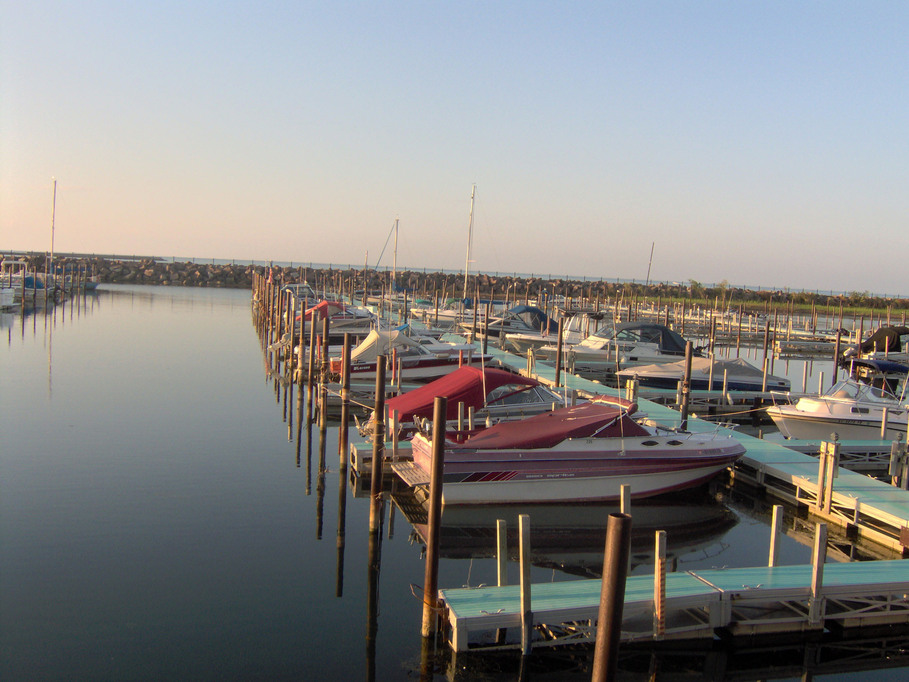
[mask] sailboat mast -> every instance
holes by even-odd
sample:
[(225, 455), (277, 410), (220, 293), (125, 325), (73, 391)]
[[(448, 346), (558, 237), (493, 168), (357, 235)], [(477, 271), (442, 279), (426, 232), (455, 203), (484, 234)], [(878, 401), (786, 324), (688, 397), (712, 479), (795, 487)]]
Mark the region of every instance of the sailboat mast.
[(472, 232), (474, 205), (476, 187), (475, 183), (472, 188), (469, 213), (468, 237), (467, 246), (467, 254), (465, 268), (463, 298), (467, 299), (469, 265), (470, 261), (472, 240)]
[(53, 191), (52, 214), (51, 236), (50, 257), (50, 264), (52, 277), (54, 273), (53, 267), (54, 255), (55, 220), (55, 214), (56, 194), (57, 182), (55, 178), (53, 178)]
[(392, 284), (392, 294), (394, 294), (396, 283), (396, 259), (397, 253), (398, 231), (398, 224), (399, 220), (397, 216), (394, 225), (394, 242), (393, 261)]

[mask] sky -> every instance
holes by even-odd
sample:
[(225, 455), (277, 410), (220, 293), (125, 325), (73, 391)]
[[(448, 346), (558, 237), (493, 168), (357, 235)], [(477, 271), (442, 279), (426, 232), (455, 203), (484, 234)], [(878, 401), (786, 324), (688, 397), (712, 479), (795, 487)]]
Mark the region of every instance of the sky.
[[(53, 248), (61, 252), (376, 265), (397, 218), (397, 268), (463, 269), (466, 263), (471, 189), (476, 184), (470, 270), (595, 278), (672, 281), (909, 295), (909, 190), (909, 4), (897, 2), (675, 2), (469, 2), (169, 2), (0, 0), (0, 250), (50, 250), (54, 177), (57, 185)], [(394, 258), (390, 242), (379, 264), (390, 266)]]

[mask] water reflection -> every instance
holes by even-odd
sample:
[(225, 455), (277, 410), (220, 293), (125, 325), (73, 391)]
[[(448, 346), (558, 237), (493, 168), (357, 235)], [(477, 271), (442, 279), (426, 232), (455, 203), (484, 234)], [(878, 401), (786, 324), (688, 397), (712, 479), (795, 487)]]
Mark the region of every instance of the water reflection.
[[(601, 576), (608, 515), (620, 511), (616, 505), (581, 504), (567, 505), (538, 504), (534, 505), (473, 506), (448, 506), (443, 509), (440, 537), (440, 557), (448, 559), (496, 558), (496, 521), (502, 518), (506, 523), (509, 560), (518, 561), (518, 515), (530, 515), (531, 557), (533, 565), (557, 570), (572, 576), (596, 578)], [(667, 531), (667, 556), (671, 561), (696, 552), (713, 556), (727, 549), (721, 538), (738, 523), (738, 515), (704, 491), (695, 491), (694, 495), (665, 496), (642, 501), (632, 507), (632, 532), (631, 567), (652, 566), (654, 559), (654, 533), (659, 530)], [(428, 535), (425, 505), (407, 493), (397, 493), (392, 499), (413, 527), (414, 537), (425, 546)]]

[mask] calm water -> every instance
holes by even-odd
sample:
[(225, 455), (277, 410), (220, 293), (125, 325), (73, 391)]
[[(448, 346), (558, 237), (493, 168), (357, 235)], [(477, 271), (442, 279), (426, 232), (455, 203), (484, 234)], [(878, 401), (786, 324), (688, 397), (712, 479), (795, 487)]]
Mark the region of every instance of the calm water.
[[(338, 475), (336, 426), (329, 428), (322, 468), (317, 431), (309, 448), (294, 441), (297, 429), (285, 420), (296, 402), (266, 378), (262, 353), (250, 320), (248, 291), (125, 287), (103, 289), (80, 305), (27, 317), (4, 315), (0, 356), (0, 680), (218, 680), (419, 679), (421, 674), (420, 601), (411, 594), (423, 581), (422, 546), (395, 505), (387, 505), (381, 546), (369, 548), (368, 503)], [(678, 568), (757, 565), (767, 561), (766, 509), (719, 489), (696, 499), (650, 506), (636, 515), (635, 573), (647, 572), (652, 531), (665, 526)], [(605, 510), (551, 510), (534, 526), (535, 581), (558, 580), (596, 573), (603, 559), (600, 530), (577, 528)], [(439, 583), (445, 587), (494, 583), (493, 540), (485, 530), (495, 518), (448, 519)], [(444, 648), (435, 660), (437, 679), (517, 679), (516, 657), (451, 657)], [(587, 653), (536, 656), (528, 671), (531, 679), (590, 679)], [(657, 668), (703, 672), (712, 665), (709, 655), (658, 658)], [(810, 548), (785, 536), (780, 563), (806, 563)], [(622, 655), (627, 679), (646, 678), (650, 657)], [(902, 679), (900, 670), (853, 674), (848, 679)], [(572, 515), (572, 531), (556, 523), (557, 515)], [(730, 659), (729, 670), (745, 663)]]

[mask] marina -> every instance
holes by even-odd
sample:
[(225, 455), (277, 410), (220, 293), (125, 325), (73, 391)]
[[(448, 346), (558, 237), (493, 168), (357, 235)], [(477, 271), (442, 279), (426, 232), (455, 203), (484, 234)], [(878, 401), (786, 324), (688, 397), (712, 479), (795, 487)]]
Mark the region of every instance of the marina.
[[(515, 679), (521, 648), (520, 574), (529, 573), (534, 617), (532, 652), (521, 666), (540, 672), (555, 661), (572, 669), (567, 679), (589, 679), (593, 650), (577, 646), (594, 633), (607, 516), (618, 509), (615, 502), (557, 509), (532, 504), (520, 511), (529, 515), (531, 558), (522, 570), (515, 510), (507, 511), (506, 587), (494, 587), (503, 556), (497, 550), (495, 506), (478, 516), (443, 512), (439, 567), (440, 624), (449, 623), (429, 650), (420, 634), (421, 600), (412, 595), (423, 582), (427, 502), (395, 476), (389, 459), (407, 461), (410, 441), (382, 441), (382, 480), (373, 481), (375, 444), (353, 431), (341, 439), (336, 415), (324, 421), (319, 411), (320, 381), (308, 388), (305, 376), (319, 377), (319, 360), (300, 344), (273, 346), (282, 333), (254, 312), (250, 325), (249, 291), (102, 285), (97, 294), (36, 314), (4, 316), (4, 329), (17, 383), (22, 372), (45, 377), (19, 396), (32, 405), (69, 412), (77, 438), (50, 430), (31, 444), (13, 438), (14, 452), (32, 452), (30, 461), (4, 453), (3, 526), (3, 632), (17, 620), (17, 634), (4, 646), (1, 672), (12, 679), (44, 679), (76, 670), (76, 677), (118, 676), (146, 680), (179, 672), (248, 668), (306, 677), (328, 673), (357, 678)], [(728, 474), (712, 482), (705, 498), (631, 503), (635, 523), (620, 667), (629, 674), (644, 659), (664, 669), (714, 671), (751, 665), (736, 653), (759, 645), (761, 638), (798, 631), (804, 670), (824, 670), (820, 651), (835, 652), (845, 633), (868, 652), (867, 671), (882, 671), (872, 652), (884, 653), (898, 666), (906, 619), (901, 572), (907, 522), (904, 491), (841, 468), (835, 481), (819, 472), (821, 443), (783, 444), (733, 431), (732, 438), (745, 445), (745, 454)], [(60, 578), (50, 566), (39, 571), (51, 549), (66, 558), (67, 585), (94, 586), (91, 566), (106, 566), (107, 594), (93, 607), (76, 596), (72, 615), (57, 616), (51, 632), (38, 612), (25, 616), (42, 586)], [(137, 330), (143, 339), (118, 356), (110, 346), (104, 363), (132, 369), (117, 384), (144, 386), (125, 402), (109, 390), (87, 384), (72, 353), (99, 333), (134, 338)], [(600, 393), (623, 397), (627, 394), (536, 361), (533, 374), (572, 402)], [(221, 659), (190, 660), (188, 653), (163, 662), (155, 652), (184, 636)], [(827, 564), (812, 601), (811, 565), (818, 523), (828, 529)], [(654, 569), (665, 568), (665, 630), (654, 637)], [(841, 449), (875, 458), (878, 472), (889, 455), (888, 442), (841, 442)], [(651, 420), (679, 424), (680, 412), (637, 396), (638, 407)], [(485, 351), (501, 366), (526, 374), (529, 360), (489, 344)], [(299, 637), (329, 651), (360, 652), (318, 660), (294, 652)], [(494, 619), (472, 616), (460, 600), (498, 599)], [(49, 488), (69, 518), (35, 511)], [(9, 422), (17, 414), (4, 388), (4, 433), (25, 434)], [(772, 529), (777, 528), (777, 561), (772, 572), (766, 564)], [(74, 652), (87, 617), (95, 644)], [(255, 647), (231, 651), (227, 642), (252, 634)], [(98, 514), (121, 518), (117, 528), (94, 527)], [(178, 375), (194, 378), (175, 395), (166, 385)], [(122, 653), (115, 664), (104, 659), (98, 646), (112, 646)], [(717, 425), (693, 417), (688, 429), (714, 431)], [(49, 480), (44, 472), (59, 453), (69, 453)], [(785, 507), (779, 522), (770, 521), (768, 500)], [(490, 644), (493, 651), (461, 650), (463, 642)], [(276, 321), (289, 306), (275, 301), (268, 305)], [(100, 484), (102, 493), (86, 508), (83, 496)], [(179, 440), (154, 436), (163, 423)], [(198, 596), (182, 607), (174, 598), (194, 591)], [(177, 619), (187, 624), (168, 633), (160, 627)], [(494, 648), (500, 629), (508, 633), (500, 654)], [(148, 359), (139, 367), (125, 359), (136, 352)], [(177, 352), (178, 347), (209, 348), (205, 354)], [(133, 443), (125, 462), (116, 443)], [(671, 642), (688, 641), (683, 659)], [(881, 575), (848, 570), (875, 565)], [(664, 532), (665, 556), (654, 541)], [(836, 671), (850, 680), (861, 671)], [(119, 424), (121, 431), (99, 428), (100, 424)], [(147, 654), (129, 643), (147, 642)], [(587, 589), (586, 597), (560, 592)], [(144, 617), (131, 622), (125, 609)], [(195, 415), (183, 423), (174, 415)]]

